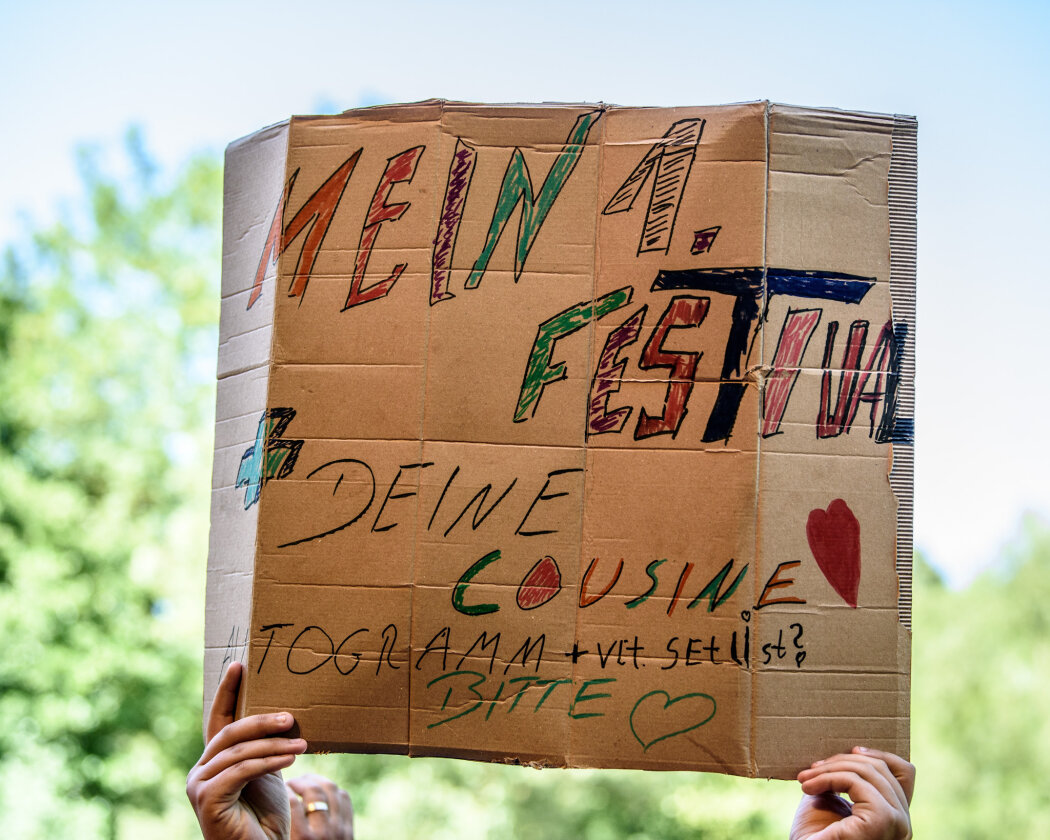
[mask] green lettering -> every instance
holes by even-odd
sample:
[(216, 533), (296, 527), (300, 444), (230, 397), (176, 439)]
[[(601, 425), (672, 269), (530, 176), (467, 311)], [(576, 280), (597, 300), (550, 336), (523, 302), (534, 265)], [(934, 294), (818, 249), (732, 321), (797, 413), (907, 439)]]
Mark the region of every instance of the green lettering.
[(610, 693), (599, 693), (587, 694), (585, 693), (590, 686), (615, 682), (616, 678), (600, 678), (585, 681), (578, 691), (570, 706), (569, 712), (569, 716), (575, 719), (580, 719), (603, 716), (605, 714), (601, 712), (576, 713), (575, 710), (577, 704), (593, 700), (611, 697)]
[(550, 364), (556, 341), (578, 331), (593, 320), (597, 320), (630, 302), (634, 287), (627, 286), (603, 296), (596, 301), (583, 301), (561, 312), (539, 325), (536, 338), (527, 364), (513, 422), (521, 422), (534, 416), (535, 410), (544, 388), (552, 383), (566, 378), (567, 374), (564, 363)]
[(490, 603), (469, 605), (464, 603), (465, 594), (471, 580), (485, 568), (492, 563), (500, 559), (500, 550), (494, 550), (478, 560), (462, 575), (453, 591), (452, 602), (455, 609), (464, 614), (474, 616), (492, 613), (499, 611), (499, 605)]
[(651, 578), (651, 584), (648, 590), (643, 594), (625, 603), (625, 608), (632, 609), (644, 603), (652, 594), (656, 589), (658, 585), (658, 578), (655, 572), (663, 563), (667, 562), (667, 558), (663, 558), (649, 563), (646, 568), (646, 574)]
[(534, 713), (539, 711), (540, 708), (549, 697), (558, 685), (565, 684), (572, 684), (572, 678), (565, 678), (554, 680), (543, 680), (536, 683), (539, 685), (547, 685), (548, 687), (542, 696), (534, 709)]
[(745, 564), (724, 594), (720, 594), (720, 589), (733, 566), (735, 560), (731, 559), (689, 604), (687, 609), (693, 609), (704, 597), (708, 598), (708, 612), (712, 612), (730, 598), (744, 578), (750, 564)]
[[(427, 683), (427, 689), (444, 680), (460, 676), (472, 676), (477, 678), (465, 688), (479, 701), (467, 708), (447, 718), (428, 724), (428, 729), (447, 723), (471, 713), (480, 708), (484, 699), (475, 688), (485, 682), (485, 675), (471, 671), (454, 671), (439, 676)], [(449, 704), (453, 689), (449, 688), (441, 706), (441, 711), (445, 710)]]
[(519, 223), (515, 256), (514, 281), (518, 280), (535, 239), (553, 204), (581, 157), (586, 139), (591, 128), (601, 115), (600, 109), (578, 117), (562, 149), (558, 154), (538, 194), (534, 195), (530, 173), (521, 150), (514, 149), (504, 177), (484, 245), (465, 284), (468, 289), (476, 288), (480, 283), (493, 252), (511, 215), (519, 203), (523, 204)]
[(538, 677), (524, 676), (523, 677), (513, 678), (509, 682), (513, 684), (521, 682), (525, 683), (521, 688), (514, 696), (513, 702), (508, 710), (508, 714), (514, 711), (524, 693), (533, 684), (544, 682)]

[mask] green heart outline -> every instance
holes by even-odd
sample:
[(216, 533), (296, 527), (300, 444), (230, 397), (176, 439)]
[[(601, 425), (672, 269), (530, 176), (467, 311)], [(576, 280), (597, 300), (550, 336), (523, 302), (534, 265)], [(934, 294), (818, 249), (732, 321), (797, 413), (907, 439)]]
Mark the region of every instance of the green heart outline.
[[(717, 711), (717, 704), (714, 698), (705, 693), (699, 692), (688, 693), (672, 699), (668, 692), (664, 690), (653, 690), (639, 698), (632, 709), (629, 719), (630, 729), (635, 738), (643, 748), (643, 753), (660, 741), (681, 735), (696, 729), (704, 725), (714, 717)], [(640, 738), (634, 727), (633, 720), (636, 711), (644, 701), (655, 695), (662, 695), (667, 699), (663, 707), (664, 711), (680, 701), (696, 697), (704, 697), (712, 702), (712, 710), (709, 716), (702, 721), (685, 728), (668, 733), (657, 738), (647, 744)]]

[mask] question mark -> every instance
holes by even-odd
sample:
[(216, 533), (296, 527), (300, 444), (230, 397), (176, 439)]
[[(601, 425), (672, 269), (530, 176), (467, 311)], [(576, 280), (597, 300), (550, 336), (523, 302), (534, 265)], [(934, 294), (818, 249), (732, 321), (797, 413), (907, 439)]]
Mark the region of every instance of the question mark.
[(797, 630), (794, 638), (793, 643), (797, 650), (795, 658), (797, 668), (801, 668), (802, 663), (806, 657), (806, 653), (800, 641), (803, 634), (803, 628), (801, 624), (797, 623), (792, 623), (790, 627)]

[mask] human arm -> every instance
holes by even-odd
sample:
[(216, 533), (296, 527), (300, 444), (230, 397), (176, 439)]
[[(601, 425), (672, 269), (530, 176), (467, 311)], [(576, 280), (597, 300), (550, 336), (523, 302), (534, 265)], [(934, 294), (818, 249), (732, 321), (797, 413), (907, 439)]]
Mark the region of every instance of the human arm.
[[(804, 795), (795, 816), (789, 840), (908, 840), (912, 837), (909, 808), (914, 789), (915, 767), (894, 754), (856, 746), (850, 753), (837, 755), (817, 763), (797, 774)], [(852, 802), (846, 800), (839, 794), (846, 794)]]

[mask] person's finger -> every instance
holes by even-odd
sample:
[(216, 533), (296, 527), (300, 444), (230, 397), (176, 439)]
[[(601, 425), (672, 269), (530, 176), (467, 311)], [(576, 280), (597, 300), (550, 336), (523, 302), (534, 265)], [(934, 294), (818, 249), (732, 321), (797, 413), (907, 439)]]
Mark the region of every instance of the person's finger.
[(909, 804), (913, 796), (916, 776), (916, 768), (912, 763), (892, 753), (859, 746), (853, 749), (853, 753), (872, 757), (883, 761), (897, 780), (901, 787)]
[(834, 793), (826, 793), (814, 795), (804, 794), (799, 806), (800, 811), (804, 809), (815, 812), (826, 813), (839, 820), (843, 819), (851, 815), (852, 811), (851, 805), (845, 798)]
[(850, 772), (857, 773), (876, 789), (881, 797), (892, 806), (907, 811), (908, 805), (907, 799), (901, 786), (883, 760), (861, 754), (839, 754), (816, 764), (798, 775), (798, 780), (803, 783), (803, 791), (810, 792), (805, 786), (806, 782), (815, 778), (820, 774), (831, 772)]
[(344, 824), (344, 832), (342, 840), (353, 840), (354, 834), (354, 818), (352, 802), (348, 792), (339, 788), (337, 795), (339, 803), (339, 810), (341, 818)]
[(895, 754), (861, 746), (857, 746), (852, 749), (850, 753), (837, 755), (821, 761), (816, 762), (807, 769), (811, 771), (829, 762), (836, 760), (847, 760), (854, 757), (869, 761), (882, 772), (884, 764), (889, 774), (900, 787), (906, 802), (910, 803), (914, 790), (916, 769), (911, 763)]
[(334, 807), (339, 804), (330, 800), (338, 798), (332, 795), (337, 788), (325, 778), (314, 774), (310, 774), (291, 781), (287, 784), (301, 796), (307, 823), (313, 832), (322, 836), (326, 836), (330, 821), (335, 820), (339, 814), (333, 813)]
[(256, 740), (240, 742), (218, 753), (206, 762), (201, 763), (196, 769), (198, 777), (204, 781), (213, 778), (228, 768), (245, 761), (273, 756), (296, 756), (305, 752), (307, 746), (304, 739), (271, 738), (262, 738)]
[(826, 794), (846, 794), (855, 805), (863, 803), (888, 802), (871, 782), (852, 770), (830, 770), (821, 773), (802, 782), (802, 789), (805, 794), (812, 796), (820, 796)]
[(845, 776), (851, 774), (862, 780), (868, 787), (856, 788), (860, 792), (868, 793), (870, 787), (871, 795), (861, 800), (853, 799), (853, 793), (849, 794), (854, 804), (862, 802), (878, 807), (882, 805), (896, 809), (907, 810), (907, 804), (899, 785), (886, 768), (882, 774), (874, 765), (859, 760), (855, 761), (840, 760), (828, 762), (806, 774), (800, 774), (799, 780), (802, 784), (802, 791), (808, 794), (817, 794), (827, 792), (846, 793), (841, 787), (827, 787), (827, 779), (834, 778), (841, 781)]
[(251, 780), (291, 765), (297, 756), (305, 750), (305, 742), (296, 743), (289, 739), (274, 740), (264, 739), (258, 741), (239, 744), (229, 750), (222, 751), (208, 762), (195, 765), (187, 776), (187, 795), (195, 806), (206, 797), (217, 798), (223, 804), (237, 799), (244, 785)]
[(242, 670), (240, 662), (231, 662), (221, 679), (209, 713), (204, 734), (204, 739), (206, 744), (225, 726), (234, 721), (235, 717), (237, 699)]
[(288, 782), (288, 787), (289, 805), (291, 817), (291, 837), (295, 840), (310, 840), (313, 836), (307, 822), (302, 800), (296, 791), (292, 788)]
[(857, 837), (902, 838), (911, 836), (907, 805), (900, 802), (895, 796), (886, 797), (887, 780), (867, 763), (856, 763), (853, 768), (842, 770), (826, 769), (802, 783), (803, 792), (809, 795), (846, 794), (853, 802), (852, 813), (846, 819), (828, 826), (812, 836), (809, 840), (846, 840)]
[(240, 743), (269, 737), (289, 730), (294, 722), (293, 716), (286, 712), (281, 712), (250, 716), (228, 724), (209, 740), (198, 764), (204, 764), (220, 752)]
[[(288, 782), (288, 786), (297, 792), (305, 801), (322, 800), (328, 804), (330, 815), (341, 817), (346, 809), (344, 804), (349, 802), (349, 797), (332, 780), (317, 774), (305, 774)], [(343, 797), (339, 797), (342, 792), (345, 796), (345, 803)]]
[(812, 796), (803, 794), (795, 813), (790, 830), (789, 840), (810, 840), (815, 833), (827, 826), (848, 818), (853, 811), (845, 798), (831, 793)]
[(310, 808), (313, 803), (325, 803), (329, 809), (305, 811), (310, 829), (315, 837), (322, 837), (326, 840), (353, 840), (353, 810), (351, 798), (348, 793), (326, 777), (314, 774), (309, 774), (287, 781), (288, 786), (300, 794), (305, 808)]
[(279, 754), (262, 757), (250, 758), (227, 767), (212, 778), (194, 780), (191, 800), (201, 807), (226, 805), (237, 800), (246, 784), (251, 781), (271, 773), (275, 773), (291, 765), (296, 758), (296, 754)]
[[(843, 793), (849, 796), (854, 804), (850, 815), (829, 824), (809, 836), (807, 840), (844, 840), (861, 837), (884, 838), (889, 836), (886, 831), (893, 823), (895, 811), (871, 784), (856, 773), (848, 772), (826, 772), (802, 784), (803, 792), (826, 801), (836, 793)], [(859, 833), (865, 825), (866, 831)]]
[[(850, 824), (846, 819), (829, 825), (813, 834), (809, 835), (805, 840), (858, 840), (857, 828), (855, 824)], [(860, 837), (865, 837), (865, 834), (861, 834)]]

